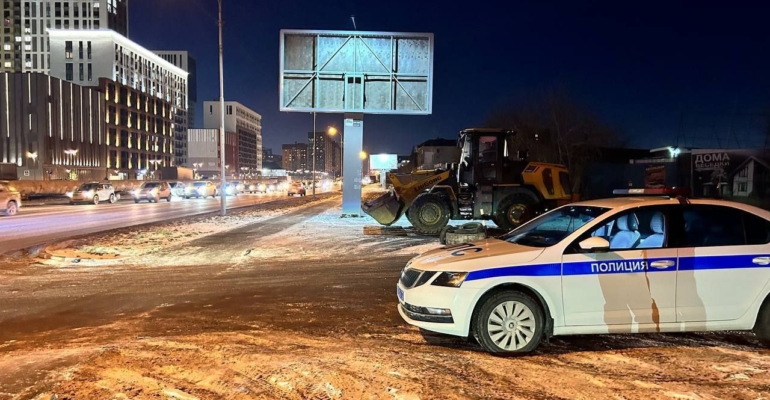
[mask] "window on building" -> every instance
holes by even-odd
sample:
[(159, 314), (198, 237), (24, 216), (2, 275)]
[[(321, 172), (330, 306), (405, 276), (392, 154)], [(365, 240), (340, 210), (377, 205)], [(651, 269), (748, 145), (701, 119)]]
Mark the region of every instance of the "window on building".
[(92, 81), (93, 79), (92, 63), (88, 63), (87, 70), (88, 77), (88, 81)]
[(100, 22), (98, 20), (94, 20), (93, 25), (93, 29), (100, 29)]
[(66, 67), (65, 65), (66, 71), (66, 80), (71, 81), (74, 79), (74, 67), (73, 63), (66, 63)]
[(81, 59), (81, 61), (84, 57), (84, 51), (83, 42), (81, 41), (79, 41), (79, 59)]
[(76, 30), (80, 29), (79, 26), (79, 22), (80, 21), (76, 20), (74, 22), (74, 29)]
[(84, 81), (84, 67), (83, 63), (80, 63), (79, 66), (79, 81)]
[(73, 42), (71, 41), (66, 41), (65, 44), (65, 58), (68, 59), (72, 59), (73, 57)]
[(232, 115), (233, 113), (232, 106), (228, 106), (227, 109), (227, 115)]
[(92, 43), (93, 42), (89, 41), (87, 43), (87, 57), (90, 61), (92, 58)]

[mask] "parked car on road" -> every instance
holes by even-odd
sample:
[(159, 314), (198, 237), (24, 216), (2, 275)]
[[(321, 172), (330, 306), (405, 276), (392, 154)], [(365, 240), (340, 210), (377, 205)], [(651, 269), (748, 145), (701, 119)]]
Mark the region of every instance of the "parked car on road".
[(117, 202), (119, 198), (112, 185), (108, 183), (91, 182), (83, 184), (70, 194), (67, 195), (70, 197), (70, 204), (87, 203), (92, 203), (97, 206), (101, 201), (107, 201), (111, 204)]
[(153, 202), (158, 203), (160, 199), (164, 199), (168, 202), (170, 202), (172, 197), (172, 192), (170, 186), (165, 182), (149, 181), (141, 184), (140, 188), (133, 191), (132, 195), (135, 203), (138, 203), (142, 200), (146, 200), (149, 202)]
[(226, 196), (237, 196), (242, 191), (237, 188), (241, 185), (237, 182), (227, 182), (226, 184), (226, 188), (222, 191), (221, 184), (217, 186), (217, 192), (220, 194), (224, 192)]
[(299, 182), (295, 182), (290, 184), (287, 191), (289, 197), (290, 196), (296, 195), (305, 196), (306, 194), (306, 190), (304, 186), (300, 183)]
[(0, 213), (1, 213), (7, 216), (12, 216), (16, 214), (21, 206), (21, 194), (7, 181), (0, 181)]
[(185, 190), (186, 186), (183, 182), (177, 181), (173, 182), (169, 182), (169, 185), (171, 189), (172, 195), (181, 198), (185, 196)]
[(431, 331), (463, 337), (473, 337), (487, 351), (493, 353), (529, 353), (550, 336), (618, 333), (753, 330), (764, 344), (770, 343), (770, 212), (748, 205), (729, 201), (652, 196), (652, 188), (623, 194), (645, 193), (649, 197), (628, 197), (586, 201), (559, 207), (524, 224), (504, 236), (468, 244), (441, 247), (416, 257), (408, 262), (397, 285), (398, 311), (409, 324)]
[(212, 182), (208, 181), (197, 181), (188, 185), (185, 190), (185, 198), (188, 199), (192, 197), (199, 198), (216, 197), (217, 193), (217, 188)]

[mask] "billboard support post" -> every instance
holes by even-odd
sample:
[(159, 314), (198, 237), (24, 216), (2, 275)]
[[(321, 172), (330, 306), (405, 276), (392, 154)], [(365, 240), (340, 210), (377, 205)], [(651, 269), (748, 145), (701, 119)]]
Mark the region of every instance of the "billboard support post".
[(359, 217), (361, 214), (361, 183), (363, 174), (362, 169), (363, 165), (360, 155), (363, 149), (363, 114), (345, 114), (344, 127), (343, 126), (345, 141), (343, 157), (344, 159), (342, 217)]

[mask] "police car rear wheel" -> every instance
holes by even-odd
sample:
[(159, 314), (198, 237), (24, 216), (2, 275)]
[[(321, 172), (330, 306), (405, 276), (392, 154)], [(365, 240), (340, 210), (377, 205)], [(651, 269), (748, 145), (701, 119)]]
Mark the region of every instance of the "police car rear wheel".
[(511, 291), (498, 293), (486, 299), (476, 315), (474, 323), (474, 336), (478, 342), (487, 352), (501, 354), (523, 354), (533, 351), (539, 344), (544, 331), (544, 321), (543, 312), (535, 300), (520, 292)]
[(760, 310), (754, 329), (755, 333), (762, 344), (767, 347), (770, 347), (770, 299), (766, 299), (763, 304)]

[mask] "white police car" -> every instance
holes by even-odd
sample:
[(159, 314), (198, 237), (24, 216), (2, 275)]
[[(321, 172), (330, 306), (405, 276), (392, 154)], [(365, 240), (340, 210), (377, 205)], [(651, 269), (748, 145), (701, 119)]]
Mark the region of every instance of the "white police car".
[(501, 238), (470, 244), (442, 247), (414, 258), (406, 266), (397, 285), (400, 315), (409, 323), (429, 331), (464, 337), (472, 335), (487, 351), (495, 353), (525, 353), (534, 350), (545, 336), (583, 334), (736, 330), (753, 330), (765, 344), (770, 341), (770, 212), (744, 204), (715, 200), (687, 200), (664, 197), (624, 197), (575, 203), (555, 209), (525, 224)]

